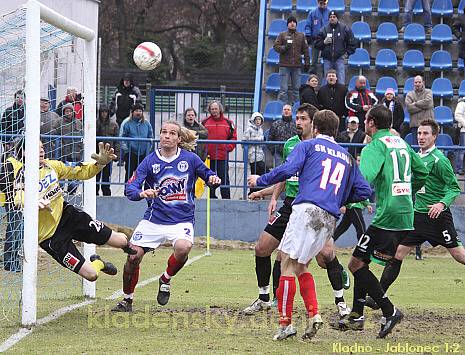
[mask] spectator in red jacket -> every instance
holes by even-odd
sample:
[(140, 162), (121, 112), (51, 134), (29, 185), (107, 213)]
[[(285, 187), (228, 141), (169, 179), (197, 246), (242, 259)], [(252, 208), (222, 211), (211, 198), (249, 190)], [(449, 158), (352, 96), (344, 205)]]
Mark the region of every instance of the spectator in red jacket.
[[(202, 124), (208, 131), (208, 140), (237, 140), (237, 134), (233, 122), (224, 116), (224, 110), (222, 104), (217, 101), (211, 101), (208, 106), (208, 111), (210, 115), (204, 120), (203, 119)], [(228, 154), (235, 149), (235, 144), (207, 144), (207, 152), (210, 157), (210, 168), (217, 173), (217, 176), (221, 178), (222, 183), (228, 187), (221, 187), (220, 190), (222, 199), (230, 199)], [(215, 192), (216, 189), (210, 188), (210, 198), (217, 198)]]

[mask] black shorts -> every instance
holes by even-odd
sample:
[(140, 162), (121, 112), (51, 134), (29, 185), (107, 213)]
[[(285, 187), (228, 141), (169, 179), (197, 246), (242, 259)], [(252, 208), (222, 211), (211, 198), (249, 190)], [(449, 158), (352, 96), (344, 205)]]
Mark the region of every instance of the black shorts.
[(283, 237), (288, 222), (292, 211), (292, 203), (294, 198), (290, 197), (286, 197), (284, 201), (283, 205), (277, 212), (276, 210), (274, 214), (269, 220), (267, 225), (264, 230), (266, 232), (273, 236), (273, 237), (279, 241), (281, 241)]
[(406, 246), (419, 245), (426, 241), (430, 243), (434, 247), (440, 245), (450, 249), (462, 245), (454, 225), (452, 213), (448, 208), (441, 213), (437, 219), (430, 218), (427, 213), (422, 213), (414, 212), (414, 226), (415, 230), (409, 232), (409, 234), (399, 243)]
[(91, 244), (103, 245), (109, 240), (112, 230), (99, 221), (93, 219), (85, 212), (76, 208), (72, 205), (64, 203), (62, 216), (58, 226), (54, 234), (49, 238), (40, 243), (40, 246), (60, 264), (78, 274), (85, 261), (85, 259), (75, 246), (73, 240), (79, 241)]
[(389, 260), (395, 255), (398, 244), (410, 231), (394, 231), (381, 229), (374, 226), (370, 225), (365, 233), (360, 238), (353, 252), (353, 256), (367, 263), (368, 263), (372, 260), (376, 262), (384, 265), (385, 262)]

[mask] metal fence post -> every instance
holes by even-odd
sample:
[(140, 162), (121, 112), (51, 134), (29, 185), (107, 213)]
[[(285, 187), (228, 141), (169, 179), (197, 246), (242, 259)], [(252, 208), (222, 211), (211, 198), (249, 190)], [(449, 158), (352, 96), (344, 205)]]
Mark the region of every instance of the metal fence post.
[(247, 190), (248, 166), (248, 152), (249, 146), (247, 143), (243, 145), (243, 157), (244, 165), (243, 174), (244, 178), (243, 191), (243, 199), (246, 200), (247, 200)]

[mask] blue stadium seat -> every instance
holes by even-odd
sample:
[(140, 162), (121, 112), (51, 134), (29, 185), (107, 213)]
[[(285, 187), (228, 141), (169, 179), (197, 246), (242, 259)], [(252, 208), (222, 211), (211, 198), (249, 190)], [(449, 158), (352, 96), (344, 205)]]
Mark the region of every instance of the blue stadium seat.
[(372, 11), (372, 5), (371, 0), (352, 0), (350, 6), (350, 14), (355, 15), (371, 15)]
[(300, 75), (300, 79), (302, 86), (304, 83), (305, 85), (309, 77), (309, 74), (307, 74), (301, 73)]
[(450, 108), (446, 106), (438, 106), (434, 108), (434, 116), (439, 125), (452, 125), (453, 123), (453, 117), (452, 112)]
[[(413, 137), (412, 133), (408, 133), (405, 137), (404, 139), (407, 144), (412, 145), (413, 145)], [(404, 121), (405, 123), (405, 120)]]
[(316, 8), (317, 6), (318, 8), (317, 0), (297, 0), (296, 5), (296, 11), (299, 12), (307, 13)]
[(292, 10), (292, 0), (271, 0), (270, 9), (271, 12), (285, 12), (285, 13), (293, 11)]
[(405, 99), (406, 94), (411, 91), (414, 90), (414, 77), (410, 77), (405, 81), (403, 91), (404, 97)]
[(450, 0), (433, 0), (432, 6), (431, 8), (432, 16), (443, 17), (452, 17), (453, 13), (453, 8), (452, 1)]
[(395, 79), (391, 77), (380, 77), (377, 82), (375, 92), (377, 95), (384, 96), (385, 92), (388, 88), (393, 88), (397, 96), (398, 92), (398, 87), (397, 83)]
[(396, 69), (397, 67), (397, 59), (396, 55), (394, 51), (390, 49), (382, 49), (378, 51), (375, 61), (375, 67), (378, 69)]
[(384, 22), (379, 25), (376, 35), (376, 37), (377, 41), (388, 42), (397, 42), (398, 40), (398, 33), (397, 28), (395, 24), (391, 22)]
[(280, 19), (276, 19), (271, 22), (271, 23), (268, 30), (268, 36), (271, 40), (272, 39), (276, 38), (279, 34), (279, 33), (287, 31), (287, 24), (286, 20)]
[(462, 80), (459, 87), (458, 92), (458, 96), (460, 97), (464, 97), (465, 95), (465, 80)]
[(450, 53), (444, 50), (440, 50), (433, 52), (433, 53), (431, 57), (430, 64), (430, 66), (432, 71), (440, 71), (451, 70), (452, 68), (452, 59)]
[(449, 134), (439, 134), (436, 141), (436, 145), (439, 146), (454, 146), (454, 144), (452, 138)]
[(458, 6), (458, 11), (459, 15), (461, 12), (462, 14), (465, 7), (465, 0), (460, 0), (460, 2)]
[(370, 58), (369, 54), (367, 50), (362, 48), (356, 48), (355, 52), (351, 55), (350, 55), (348, 59), (348, 63), (349, 67), (358, 68), (370, 68)]
[(277, 66), (279, 63), (279, 54), (271, 47), (268, 53), (267, 57), (266, 62), (268, 65)]
[(424, 26), (416, 23), (411, 23), (405, 27), (404, 37), (404, 41), (407, 43), (417, 43), (421, 44), (425, 43), (425, 39), (426, 39)]
[(424, 57), (422, 52), (418, 50), (408, 50), (408, 51), (404, 53), (403, 61), (402, 65), (404, 69), (409, 70), (416, 70), (423, 71), (425, 66), (425, 62)]
[(344, 13), (345, 11), (345, 1), (343, 0), (329, 0), (327, 5), (328, 9), (329, 9), (338, 13)]
[(431, 89), (432, 89), (433, 97), (444, 98), (452, 98), (453, 96), (453, 89), (451, 81), (447, 78), (438, 78), (433, 81)]
[(358, 41), (365, 42), (370, 42), (371, 40), (371, 30), (368, 23), (359, 21), (357, 21), (352, 24), (352, 31), (354, 35), (354, 36)]
[(305, 33), (306, 20), (300, 20), (302, 21), (298, 21), (296, 30), (298, 31), (296, 32), (301, 32)]
[(282, 116), (282, 112), (283, 106), (282, 102), (278, 101), (270, 101), (266, 104), (263, 115), (265, 120), (270, 121), (277, 120), (275, 119), (280, 119)]
[[(358, 75), (354, 75), (350, 80), (348, 86), (348, 90), (351, 91), (355, 89), (355, 84), (356, 80), (358, 77)], [(366, 83), (366, 88), (370, 90), (371, 89), (370, 84), (367, 78)]]
[(444, 24), (438, 24), (433, 27), (431, 35), (431, 42), (433, 43), (437, 43), (441, 44), (446, 43), (452, 43), (453, 38), (451, 29), (448, 25)]
[(409, 125), (410, 121), (410, 115), (406, 108), (404, 108), (404, 124)]
[(280, 81), (279, 74), (277, 73), (273, 73), (271, 74), (270, 74), (267, 80), (265, 88), (266, 92), (276, 93), (279, 92), (280, 86)]
[(292, 107), (292, 112), (294, 118), (296, 115), (297, 110), (300, 105), (300, 101), (298, 101), (294, 103)]
[(414, 15), (418, 15), (423, 13), (423, 9), (422, 2), (421, 0), (416, 0), (415, 5), (414, 3), (413, 13)]
[(457, 64), (458, 68), (460, 71), (464, 71), (465, 67), (463, 58), (458, 58), (458, 60)]
[(399, 2), (398, 0), (379, 0), (378, 7), (378, 15), (381, 16), (398, 16), (400, 11)]

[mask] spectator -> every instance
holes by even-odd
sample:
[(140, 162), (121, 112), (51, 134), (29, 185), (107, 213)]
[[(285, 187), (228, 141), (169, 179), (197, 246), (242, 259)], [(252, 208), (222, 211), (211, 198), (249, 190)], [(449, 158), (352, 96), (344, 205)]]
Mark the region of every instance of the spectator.
[(135, 85), (131, 75), (129, 73), (125, 73), (119, 84), (110, 104), (110, 115), (116, 115), (116, 120), (119, 126), (121, 126), (122, 121), (130, 116), (132, 106), (141, 100), (141, 93), (139, 88)]
[(417, 131), (420, 121), (424, 119), (434, 119), (434, 112), (433, 110), (434, 106), (432, 92), (430, 89), (426, 89), (424, 83), (422, 76), (416, 76), (414, 79), (414, 90), (410, 91), (407, 95), (405, 99), (405, 104), (410, 115), (410, 133), (412, 133), (413, 139), (413, 145), (418, 145), (417, 136)]
[(81, 94), (76, 91), (78, 90), (74, 87), (68, 87), (67, 92), (67, 94), (64, 100), (59, 103), (56, 109), (56, 113), (61, 116), (63, 116), (63, 109), (64, 105), (68, 104), (72, 104), (74, 112), (74, 117), (77, 119), (81, 120), (83, 117), (83, 108), (82, 101), (81, 103), (82, 98)]
[[(191, 107), (192, 108), (187, 108), (184, 112), (184, 119), (183, 123), (184, 127), (197, 132), (198, 139), (204, 140), (208, 139), (208, 131), (202, 124), (198, 122), (197, 117), (197, 113), (195, 109)], [(195, 149), (195, 153), (205, 162), (207, 155), (205, 144), (197, 144)]]
[[(458, 101), (455, 111), (455, 119), (460, 129), (460, 141), (459, 139), (460, 146), (465, 146), (465, 97), (461, 97)], [(465, 174), (465, 170), (464, 157), (465, 159), (464, 151), (459, 151), (458, 158), (456, 164), (455, 164), (458, 168), (458, 172), (461, 176)]]
[(317, 99), (320, 105), (321, 109), (327, 109), (333, 111), (339, 118), (340, 124), (339, 131), (345, 130), (345, 118), (347, 111), (345, 104), (345, 100), (347, 93), (347, 89), (344, 84), (339, 83), (336, 71), (334, 69), (330, 69), (326, 75), (326, 85), (322, 86), (318, 92)]
[[(308, 72), (310, 65), (308, 46), (304, 34), (296, 31), (297, 21), (295, 17), (291, 16), (287, 21), (288, 31), (280, 33), (274, 43), (273, 47), (279, 54), (279, 64), (280, 90), (277, 99), (284, 103), (290, 103), (291, 105), (298, 100), (299, 95), (300, 77), (302, 64), (301, 61), (301, 56), (304, 55), (304, 71)], [(288, 89), (289, 81), (290, 81), (292, 89), (289, 96)]]
[[(13, 105), (5, 109), (4, 113), (2, 115), (0, 125), (0, 134), (20, 134), (24, 127), (25, 106), (24, 103), (24, 94), (22, 90), (18, 90), (14, 95), (14, 101)], [(7, 142), (14, 140), (16, 138), (9, 136), (1, 139)], [(10, 147), (6, 147), (5, 151)]]
[[(347, 130), (340, 133), (337, 140), (338, 143), (359, 143), (361, 144), (365, 142), (366, 135), (364, 131), (359, 128), (359, 120), (357, 116), (349, 116), (347, 120), (348, 121)], [(353, 157), (357, 157), (361, 153), (362, 147), (349, 147), (346, 148)]]
[(382, 101), (382, 104), (387, 107), (391, 111), (393, 115), (393, 119), (392, 128), (396, 130), (399, 134), (401, 132), (401, 128), (404, 122), (404, 111), (402, 105), (395, 96), (395, 92), (393, 88), (388, 88), (385, 93), (385, 95)]
[[(261, 175), (266, 172), (265, 159), (264, 151), (262, 146), (258, 145), (248, 145), (248, 159), (252, 175)], [(243, 139), (245, 141), (264, 141), (264, 135), (262, 127), (264, 120), (263, 115), (259, 112), (254, 112), (249, 120), (247, 128), (244, 132)], [(250, 188), (249, 194), (260, 190), (260, 188)]]
[(453, 33), (458, 40), (458, 58), (460, 58), (465, 59), (465, 38), (464, 34), (465, 28), (465, 8), (463, 9), (464, 13), (459, 13), (457, 17), (454, 20), (452, 25), (452, 29)]
[[(211, 140), (228, 140), (237, 141), (237, 134), (233, 122), (224, 115), (224, 110), (222, 104), (217, 101), (211, 101), (208, 106), (208, 111), (210, 114), (206, 119), (202, 121), (202, 125), (208, 130), (208, 138)], [(228, 154), (235, 149), (235, 144), (207, 144), (207, 154), (211, 157), (210, 166), (211, 170), (215, 171), (225, 187), (220, 187), (221, 197), (224, 199), (230, 199), (230, 187)], [(210, 198), (216, 198), (216, 188), (210, 188)]]
[[(40, 98), (40, 109), (41, 113), (40, 120), (40, 135), (54, 135), (60, 127), (62, 120), (55, 112), (50, 111), (50, 103), (48, 98)], [(46, 159), (50, 159), (55, 158), (54, 156), (55, 154), (56, 138), (41, 138), (43, 145)]]
[[(120, 131), (122, 137), (130, 138), (149, 139), (153, 139), (153, 130), (150, 122), (145, 119), (142, 104), (136, 102), (131, 109), (131, 116), (122, 122)], [(152, 151), (152, 141), (126, 141), (124, 150), (125, 172), (126, 170), (125, 183), (131, 178), (139, 163)]]
[[(427, 35), (430, 35), (432, 31), (432, 21), (431, 4), (431, 0), (421, 0), (423, 11), (425, 31)], [(413, 10), (416, 0), (406, 0), (405, 3), (403, 25), (399, 31), (399, 33), (405, 32), (405, 27), (412, 22)]]
[(309, 12), (305, 27), (305, 33), (307, 41), (309, 46), (312, 45), (312, 58), (310, 72), (317, 75), (317, 70), (318, 60), (320, 52), (315, 46), (315, 42), (321, 29), (329, 24), (329, 14), (330, 12), (327, 7), (327, 0), (318, 0), (318, 7)]
[(300, 104), (307, 103), (308, 103), (319, 109), (320, 109), (320, 106), (318, 102), (316, 89), (317, 89), (319, 84), (319, 80), (317, 76), (313, 74), (311, 74), (308, 79), (306, 83), (301, 86), (299, 90), (300, 98)]
[[(98, 116), (96, 123), (96, 136), (101, 137), (119, 137), (119, 129), (118, 125), (115, 120), (110, 118), (108, 105), (101, 105), (99, 109)], [(111, 191), (110, 184), (109, 186), (112, 167), (112, 163), (105, 166), (96, 176), (96, 194), (99, 195), (100, 186), (101, 187), (103, 196), (111, 196)], [(111, 146), (118, 155), (119, 149), (119, 144), (115, 141), (105, 141), (104, 143), (110, 144), (110, 148)], [(100, 180), (103, 184), (101, 185), (99, 184)], [(102, 140), (97, 140), (98, 142)]]
[(365, 116), (368, 110), (379, 102), (375, 95), (372, 91), (366, 88), (366, 78), (361, 75), (356, 79), (355, 89), (349, 93), (346, 97), (345, 104), (348, 110), (348, 116), (351, 117), (356, 116), (361, 124), (362, 128), (360, 128), (364, 131)]
[(345, 82), (345, 68), (344, 55), (352, 55), (355, 51), (355, 40), (351, 29), (344, 24), (338, 21), (338, 14), (334, 11), (329, 12), (329, 24), (321, 29), (315, 43), (316, 48), (320, 49), (324, 64), (324, 74), (326, 78), (329, 69), (334, 69), (336, 70), (339, 83), (344, 84)]
[[(296, 125), (292, 118), (292, 107), (289, 105), (284, 105), (282, 112), (282, 119), (273, 122), (269, 132), (268, 141), (277, 141), (284, 142), (293, 136), (297, 135), (297, 130)], [(272, 146), (268, 146), (274, 150), (272, 152), (274, 157), (275, 167), (281, 165), (282, 163), (284, 143), (278, 145)]]

